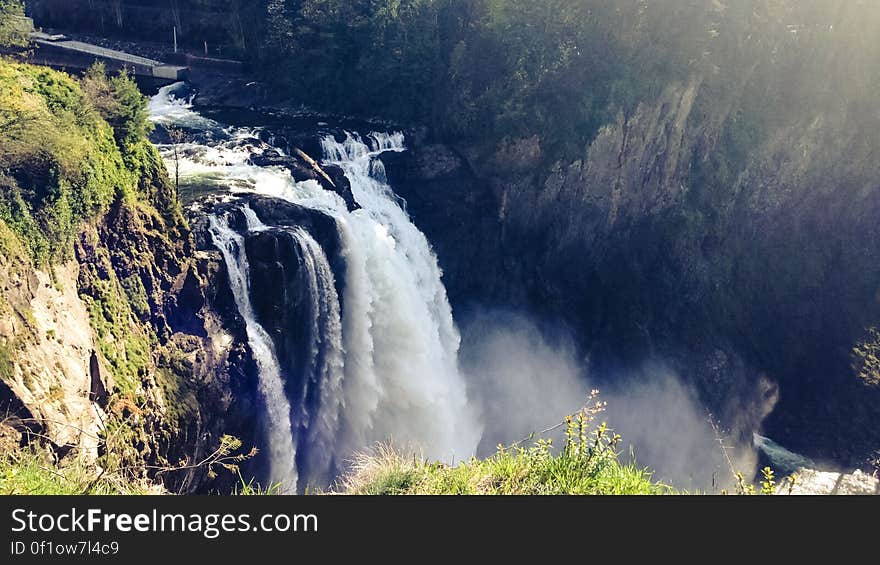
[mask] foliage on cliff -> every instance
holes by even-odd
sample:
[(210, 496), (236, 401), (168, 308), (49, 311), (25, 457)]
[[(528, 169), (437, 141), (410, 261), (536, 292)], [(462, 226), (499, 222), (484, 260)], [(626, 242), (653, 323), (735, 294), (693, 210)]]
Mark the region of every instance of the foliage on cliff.
[(133, 202), (140, 198), (157, 205), (167, 218), (179, 216), (167, 187), (147, 187), (142, 179), (161, 176), (161, 161), (145, 136), (148, 129), (143, 97), (130, 77), (124, 73), (108, 79), (100, 67), (91, 69), (82, 84), (68, 75), (49, 69), (0, 60), (0, 176), (0, 218), (19, 235), (37, 264), (70, 257), (74, 238), (83, 223), (103, 216), (115, 201)]
[[(117, 386), (133, 392), (150, 366), (155, 331), (139, 324), (150, 320), (149, 312), (162, 310), (155, 294), (163, 290), (157, 280), (180, 273), (182, 254), (178, 247), (187, 241), (178, 203), (158, 155), (146, 138), (149, 128), (143, 95), (126, 72), (108, 78), (102, 66), (95, 66), (79, 81), (68, 75), (49, 69), (0, 60), (0, 122), (0, 183), (4, 188), (0, 201), (0, 218), (17, 234), (37, 266), (49, 267), (54, 262), (72, 259), (75, 250), (81, 264), (79, 290), (88, 305), (100, 347), (116, 379)], [(147, 226), (153, 226), (153, 241), (137, 235), (148, 233)], [(152, 302), (148, 302), (144, 281), (151, 284)], [(160, 253), (165, 264), (152, 264)], [(130, 244), (141, 244), (141, 252)], [(172, 272), (161, 274), (161, 266)]]
[(19, 0), (0, 0), (0, 48), (17, 47), (24, 47), (27, 43), (27, 32), (21, 20), (24, 15), (24, 4)]
[[(266, 2), (266, 46), (252, 50), (266, 71), (266, 78), (301, 101), (329, 111), (376, 115), (433, 125), (436, 132), (450, 139), (495, 143), (502, 138), (539, 135), (554, 158), (579, 151), (618, 110), (630, 114), (639, 102), (654, 100), (666, 86), (696, 73), (711, 84), (718, 109), (734, 95), (747, 101), (744, 125), (755, 126), (756, 119), (769, 119), (827, 93), (823, 83), (847, 90), (878, 83), (869, 55), (876, 46), (877, 5), (863, 2), (831, 5), (824, 0), (752, 0), (730, 3), (701, 0), (661, 3), (638, 0), (550, 0), (539, 2), (528, 0), (278, 0)], [(840, 47), (852, 54), (846, 67), (834, 68), (834, 81), (813, 64)], [(746, 87), (751, 82), (764, 92)]]
[[(93, 399), (103, 409), (99, 432), (80, 430), (79, 437), (92, 436), (104, 473), (101, 485), (114, 476), (125, 489), (156, 475), (157, 470), (174, 468), (194, 448), (175, 440), (183, 427), (200, 421), (195, 358), (203, 353), (201, 338), (180, 330), (177, 322), (198, 333), (199, 296), (190, 296), (190, 302), (179, 303), (176, 296), (186, 284), (200, 285), (192, 263), (192, 239), (161, 158), (146, 137), (149, 131), (145, 98), (127, 73), (108, 77), (101, 66), (93, 67), (79, 80), (64, 73), (0, 58), (0, 264), (13, 266), (23, 277), (35, 280), (36, 273), (78, 272), (77, 280), (54, 281), (56, 287), (71, 291), (88, 318), (69, 322), (80, 332), (90, 333), (82, 347), (96, 349), (91, 362), (88, 349), (76, 352), (85, 356), (84, 365), (43, 371), (33, 358), (41, 347), (64, 347), (67, 335), (52, 335), (48, 346), (33, 336), (37, 325), (29, 310), (29, 285), (18, 290), (11, 312), (21, 320), (5, 325), (0, 336), (2, 377), (22, 403), (39, 402), (41, 389), (74, 392), (81, 383), (100, 379), (107, 388), (106, 397)], [(57, 468), (21, 453), (10, 456), (8, 472), (17, 473), (42, 465), (78, 489), (80, 457), (69, 457)], [(24, 427), (18, 430), (37, 444), (50, 445), (57, 439)], [(189, 469), (169, 475), (171, 481), (187, 481)], [(17, 286), (8, 284), (0, 303), (10, 300)]]

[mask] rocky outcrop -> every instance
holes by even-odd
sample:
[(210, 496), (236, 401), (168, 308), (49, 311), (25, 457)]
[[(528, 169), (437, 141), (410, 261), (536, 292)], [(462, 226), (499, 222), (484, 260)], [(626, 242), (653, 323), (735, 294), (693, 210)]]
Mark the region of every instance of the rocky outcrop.
[(353, 211), (360, 208), (352, 192), (350, 183), (340, 167), (333, 165), (321, 165), (300, 149), (293, 147), (291, 155), (283, 155), (275, 149), (268, 148), (259, 153), (254, 153), (250, 158), (251, 164), (262, 167), (276, 166), (285, 168), (290, 171), (292, 178), (297, 182), (312, 180), (316, 181), (326, 190), (339, 194), (344, 200), (349, 211)]
[[(302, 228), (318, 241), (327, 256), (334, 274), (337, 296), (343, 296), (346, 266), (342, 253), (342, 243), (334, 219), (326, 214), (278, 199), (249, 195), (237, 202), (216, 205), (214, 213), (226, 211), (237, 218), (239, 230), (244, 232), (244, 219), (238, 211), (242, 201), (246, 203), (264, 223), (272, 227), (247, 233), (245, 237), (246, 251), (250, 267), (251, 284), (254, 291), (251, 298), (260, 323), (274, 339), (281, 365), (290, 369), (288, 374), (297, 376), (309, 373), (303, 365), (311, 355), (309, 336), (302, 335), (303, 328), (310, 328), (315, 315), (312, 309), (307, 269), (304, 265), (300, 247), (293, 234), (293, 228)], [(291, 378), (286, 382), (291, 397), (297, 397), (302, 386)]]
[(247, 370), (249, 358), (236, 336), (239, 331), (229, 301), (223, 262), (212, 256), (194, 254), (186, 224), (161, 218), (152, 207), (117, 203), (99, 225), (85, 228), (76, 245), (76, 260), (37, 270), (23, 254), (0, 253), (0, 341), (2, 373), (1, 407), (5, 409), (3, 437), (12, 441), (47, 443), (57, 458), (78, 457), (87, 465), (120, 468), (135, 476), (153, 476), (175, 493), (228, 488), (238, 477), (209, 478), (209, 468), (192, 466), (215, 450), (223, 434), (237, 435), (249, 446), (256, 442), (252, 419), (255, 388)]
[[(7, 361), (3, 376), (4, 387), (10, 397), (6, 401), (8, 413), (3, 417), (20, 433), (38, 434), (53, 445), (60, 453), (76, 448), (79, 456), (92, 463), (97, 459), (99, 439), (106, 416), (102, 407), (89, 398), (92, 380), (89, 368), (95, 341), (85, 306), (78, 296), (76, 285), (78, 265), (73, 261), (56, 267), (53, 273), (32, 269), (17, 257), (1, 257), (0, 262), (0, 276), (5, 304), (0, 315), (0, 337)], [(106, 373), (101, 378), (112, 380)]]

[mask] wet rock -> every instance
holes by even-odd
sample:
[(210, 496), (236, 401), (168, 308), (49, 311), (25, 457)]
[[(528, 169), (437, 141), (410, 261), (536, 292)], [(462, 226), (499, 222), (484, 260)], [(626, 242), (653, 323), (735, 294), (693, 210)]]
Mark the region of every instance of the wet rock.
[(792, 487), (789, 480), (783, 480), (776, 490), (777, 494), (807, 495), (880, 495), (880, 480), (875, 476), (870, 475), (859, 470), (849, 473), (819, 471), (811, 469), (801, 469), (797, 472), (798, 478)]
[(356, 201), (352, 192), (350, 183), (340, 167), (333, 165), (321, 165), (301, 150), (293, 148), (291, 155), (282, 155), (279, 151), (270, 148), (250, 156), (249, 161), (253, 165), (263, 167), (282, 167), (289, 170), (293, 179), (297, 182), (312, 180), (316, 181), (326, 190), (339, 194), (344, 200), (349, 211), (360, 209), (360, 205)]

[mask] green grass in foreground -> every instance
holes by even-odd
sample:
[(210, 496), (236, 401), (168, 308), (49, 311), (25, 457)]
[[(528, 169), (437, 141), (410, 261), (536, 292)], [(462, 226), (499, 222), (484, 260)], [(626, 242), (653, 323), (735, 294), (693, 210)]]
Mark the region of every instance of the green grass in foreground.
[(592, 426), (595, 417), (605, 405), (599, 402), (591, 402), (581, 412), (566, 419), (566, 444), (556, 453), (550, 440), (539, 440), (531, 447), (500, 447), (494, 456), (481, 460), (474, 458), (457, 466), (428, 462), (421, 458), (404, 455), (387, 445), (381, 445), (372, 453), (357, 456), (349, 473), (343, 478), (338, 487), (339, 493), (361, 495), (631, 495), (672, 494), (673, 490), (668, 486), (652, 482), (650, 472), (633, 464), (620, 463), (616, 449), (621, 438), (609, 430), (604, 423), (597, 427)]
[(145, 480), (139, 481), (124, 477), (117, 473), (107, 473), (96, 470), (93, 466), (84, 464), (77, 460), (70, 461), (63, 465), (54, 465), (49, 453), (34, 447), (27, 447), (15, 453), (0, 457), (0, 495), (77, 495), (81, 494), (104, 495), (128, 495), (157, 494), (161, 493), (161, 488)]

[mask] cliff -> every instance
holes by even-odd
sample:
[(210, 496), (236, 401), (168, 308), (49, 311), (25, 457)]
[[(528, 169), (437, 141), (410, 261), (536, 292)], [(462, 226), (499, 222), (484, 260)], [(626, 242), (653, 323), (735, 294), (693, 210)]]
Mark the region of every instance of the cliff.
[(4, 89), (0, 115), (15, 124), (3, 129), (1, 178), (4, 186), (0, 216), (0, 407), (3, 411), (4, 458), (15, 460), (24, 454), (43, 453), (60, 470), (75, 467), (94, 477), (88, 488), (112, 480), (118, 485), (160, 483), (177, 493), (224, 487), (237, 480), (233, 475), (212, 483), (213, 469), (195, 465), (217, 449), (224, 434), (235, 433), (252, 444), (251, 427), (238, 425), (252, 412), (244, 351), (234, 338), (236, 323), (221, 320), (225, 302), (222, 263), (204, 254), (194, 254), (192, 238), (161, 160), (144, 137), (123, 138), (124, 124), (100, 109), (119, 107), (106, 103), (133, 92), (135, 106), (144, 104), (132, 83), (104, 82), (106, 98), (94, 99), (94, 85), (81, 84), (61, 72), (0, 61)]
[(723, 98), (697, 73), (605, 123), (575, 161), (553, 160), (540, 135), (508, 140), (498, 145), (416, 143), (411, 153), (386, 159), (390, 179), (438, 250), (453, 300), (462, 307), (475, 301), (517, 306), (566, 324), (574, 330), (596, 374), (619, 375), (647, 360), (670, 362), (744, 442), (779, 401), (765, 427), (768, 433), (810, 456), (830, 457), (843, 465), (864, 466), (880, 442), (874, 422), (880, 414), (877, 388), (869, 386), (873, 328), (880, 322), (880, 248), (877, 128), (880, 114), (865, 112), (861, 91), (845, 93), (844, 100), (825, 97), (759, 126), (747, 120), (762, 115), (732, 92)]

